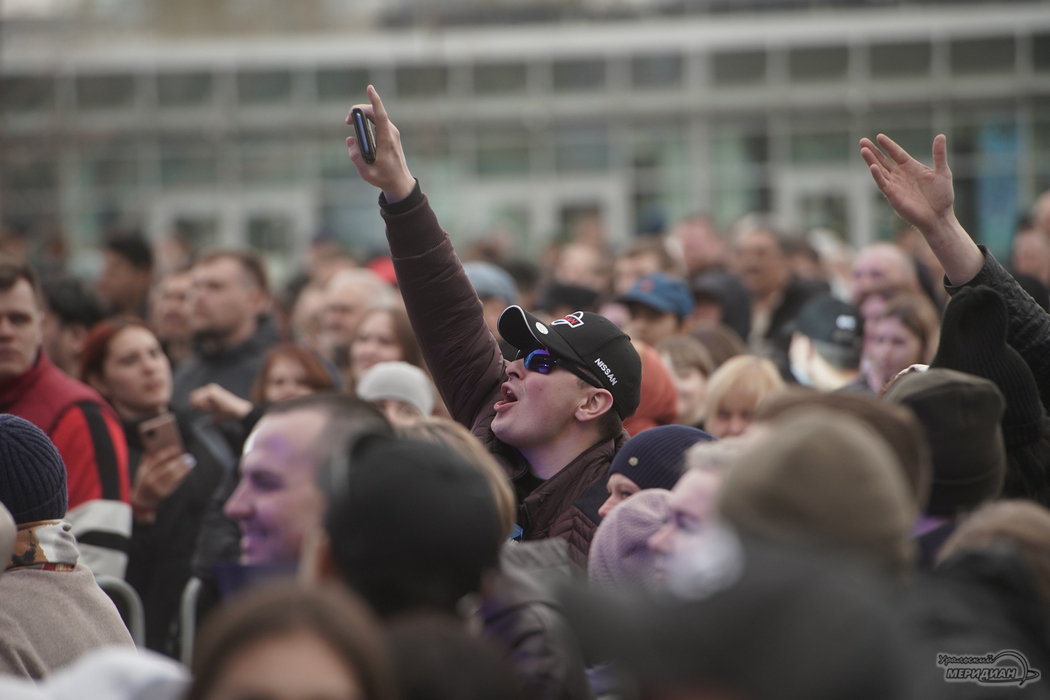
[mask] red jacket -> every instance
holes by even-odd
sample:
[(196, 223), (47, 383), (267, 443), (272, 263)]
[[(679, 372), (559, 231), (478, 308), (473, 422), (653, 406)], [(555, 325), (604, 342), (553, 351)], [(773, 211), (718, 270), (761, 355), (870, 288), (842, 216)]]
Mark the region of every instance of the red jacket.
[(46, 354), (41, 352), (37, 363), (21, 376), (0, 382), (0, 412), (13, 414), (32, 422), (51, 438), (66, 465), (70, 510), (89, 500), (102, 499), (130, 501), (127, 461), (127, 445), (120, 420), (114, 411), (95, 390), (67, 375), (51, 363)]

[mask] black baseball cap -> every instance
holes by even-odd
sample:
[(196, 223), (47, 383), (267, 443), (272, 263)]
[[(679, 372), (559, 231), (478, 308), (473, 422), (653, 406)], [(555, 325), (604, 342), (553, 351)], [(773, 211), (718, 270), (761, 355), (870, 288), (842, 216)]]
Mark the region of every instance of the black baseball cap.
[(801, 309), (794, 325), (794, 331), (810, 338), (824, 357), (833, 358), (845, 365), (854, 366), (859, 362), (863, 346), (864, 332), (863, 318), (856, 307), (830, 296), (820, 296), (809, 301)]
[(519, 350), (528, 352), (542, 347), (554, 355), (590, 371), (613, 397), (614, 407), (621, 419), (625, 419), (634, 413), (640, 401), (642, 367), (640, 357), (626, 334), (608, 319), (596, 313), (578, 311), (546, 324), (516, 304), (504, 310), (498, 322), (498, 329), (502, 338)]

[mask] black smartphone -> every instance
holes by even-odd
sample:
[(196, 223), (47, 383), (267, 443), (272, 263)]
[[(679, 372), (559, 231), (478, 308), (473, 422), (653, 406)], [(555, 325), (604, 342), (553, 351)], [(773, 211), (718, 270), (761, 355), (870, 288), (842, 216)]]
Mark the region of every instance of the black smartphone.
[(351, 115), (356, 134), (356, 139), (359, 145), (359, 149), (366, 163), (371, 164), (375, 162), (376, 158), (376, 150), (374, 130), (374, 125), (371, 120), (366, 117), (363, 111), (359, 108), (352, 108)]

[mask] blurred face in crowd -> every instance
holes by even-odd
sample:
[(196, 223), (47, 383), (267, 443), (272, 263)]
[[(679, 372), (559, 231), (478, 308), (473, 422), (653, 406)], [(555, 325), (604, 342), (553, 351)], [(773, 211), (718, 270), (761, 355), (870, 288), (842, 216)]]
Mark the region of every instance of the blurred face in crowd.
[(665, 359), (678, 393), (677, 409), (678, 423), (685, 425), (695, 425), (703, 419), (703, 413), (707, 390), (707, 378), (698, 368), (685, 365), (676, 367)]
[(308, 409), (264, 415), (246, 442), (241, 462), (242, 479), (223, 509), (226, 515), (237, 522), (241, 531), (241, 561), (246, 564), (294, 563), (298, 560), (304, 535), (321, 524), (325, 507), (324, 497), (315, 482), (321, 460), (313, 448), (325, 427), (327, 418), (322, 411)]
[(620, 473), (615, 473), (610, 475), (607, 485), (609, 496), (599, 510), (599, 514), (603, 519), (618, 505), (631, 496), (641, 490), (634, 481)]
[(502, 385), (503, 399), (495, 404), (496, 414), (491, 425), (493, 433), (502, 441), (523, 451), (542, 449), (560, 441), (577, 426), (576, 412), (587, 399), (588, 393), (599, 390), (589, 385), (581, 387), (581, 383), (571, 371), (557, 367), (548, 374), (525, 370), (523, 359), (517, 359), (506, 366), (508, 380)]
[(42, 343), (42, 329), (43, 315), (31, 285), (26, 279), (19, 279), (6, 291), (0, 290), (0, 381), (13, 378), (23, 374), (33, 366)]
[(730, 391), (719, 401), (718, 405), (708, 412), (703, 428), (712, 435), (720, 439), (743, 434), (753, 422), (755, 409), (755, 402), (752, 398)]
[(878, 377), (883, 384), (910, 365), (924, 362), (921, 340), (897, 317), (888, 316), (872, 322), (872, 329), (868, 340), (867, 351), (872, 373)]
[(151, 310), (151, 326), (159, 339), (166, 340), (180, 340), (189, 338), (193, 331), (191, 321), (192, 308), (190, 302), (191, 274), (187, 271), (169, 274), (157, 286)]
[(248, 645), (233, 656), (226, 665), (207, 696), (207, 700), (301, 700), (308, 698), (316, 700), (364, 700), (364, 693), (356, 673), (348, 667), (338, 652), (317, 634), (305, 629), (300, 629), (276, 635), (266, 636)]
[(857, 253), (851, 269), (850, 292), (853, 305), (858, 306), (871, 294), (876, 293), (887, 296), (900, 291), (919, 291), (914, 265), (901, 249), (891, 243), (876, 243), (866, 247)]
[(314, 388), (310, 385), (308, 374), (306, 370), (299, 361), (292, 357), (282, 355), (272, 362), (264, 380), (263, 395), (266, 402), (277, 402), (308, 395), (314, 393)]
[(624, 330), (632, 339), (641, 341), (653, 346), (674, 335), (679, 331), (681, 326), (678, 316), (672, 312), (663, 312), (643, 304), (635, 302), (628, 304), (630, 315), (630, 320)]
[(107, 249), (103, 254), (103, 269), (95, 284), (96, 290), (100, 297), (120, 312), (131, 313), (141, 312), (136, 307), (142, 304), (150, 284), (151, 270), (135, 268), (125, 257)]
[(384, 310), (376, 310), (367, 314), (358, 325), (353, 343), (350, 348), (351, 366), (354, 376), (359, 377), (376, 363), (403, 360), (403, 352), (396, 334), (392, 316)]
[(641, 252), (630, 255), (623, 255), (616, 260), (614, 267), (614, 273), (615, 277), (614, 290), (617, 294), (626, 294), (632, 287), (638, 278), (661, 271), (661, 260), (656, 252)]
[(157, 414), (166, 409), (171, 398), (172, 388), (172, 372), (170, 363), (153, 333), (143, 327), (131, 326), (116, 333), (110, 341), (101, 377), (91, 377), (91, 383), (113, 406), (123, 418), (134, 419)]
[(736, 272), (759, 301), (779, 292), (787, 285), (790, 273), (788, 262), (775, 233), (761, 229), (754, 229), (743, 233), (737, 237), (734, 258)]
[(694, 273), (721, 263), (724, 253), (724, 242), (719, 236), (711, 220), (703, 216), (695, 216), (681, 222), (671, 231), (671, 237), (678, 242), (684, 260), (690, 273)]
[(649, 539), (648, 547), (658, 555), (657, 570), (665, 573), (676, 557), (685, 555), (699, 547), (706, 527), (714, 518), (715, 500), (723, 478), (721, 474), (704, 469), (690, 469), (681, 478), (672, 490), (672, 494), (668, 501), (669, 513), (667, 523)]
[(54, 364), (71, 376), (79, 376), (79, 359), (88, 330), (83, 324), (77, 323), (64, 324), (60, 318), (49, 308), (45, 307), (42, 323), (42, 331), (43, 347)]
[(332, 347), (348, 347), (352, 345), (357, 327), (365, 315), (375, 302), (372, 298), (373, 287), (366, 282), (357, 280), (342, 281), (337, 277), (332, 280), (326, 293), (323, 316), (323, 327), (329, 343)]
[(414, 424), (420, 420), (423, 416), (416, 408), (409, 404), (396, 399), (389, 398), (372, 402), (383, 414), (384, 416), (395, 428)]
[(1036, 278), (1044, 285), (1050, 285), (1050, 238), (1037, 229), (1032, 229), (1017, 234), (1013, 240), (1011, 256), (1011, 262), (1013, 269), (1016, 273), (1025, 274)]
[(255, 327), (258, 314), (262, 311), (263, 291), (251, 280), (238, 259), (230, 257), (221, 257), (198, 263), (191, 271), (191, 287), (192, 325), (194, 333), (222, 341), (251, 334)]
[(608, 271), (603, 269), (602, 253), (593, 246), (582, 244), (574, 244), (565, 247), (560, 253), (554, 275), (555, 279), (562, 284), (576, 285), (604, 293), (608, 284)]

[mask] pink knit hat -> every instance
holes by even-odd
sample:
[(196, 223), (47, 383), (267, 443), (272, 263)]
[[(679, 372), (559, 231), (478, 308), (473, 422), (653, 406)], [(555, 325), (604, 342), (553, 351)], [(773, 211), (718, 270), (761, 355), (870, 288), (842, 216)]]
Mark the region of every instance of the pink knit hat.
[(622, 586), (645, 586), (654, 581), (656, 556), (648, 547), (647, 542), (665, 523), (669, 512), (668, 503), (671, 492), (664, 489), (647, 489), (636, 493), (612, 510), (599, 526), (592, 541), (589, 556), (589, 580), (592, 585), (605, 587)]

